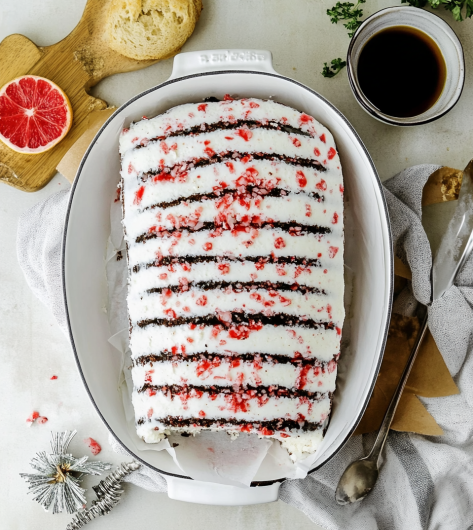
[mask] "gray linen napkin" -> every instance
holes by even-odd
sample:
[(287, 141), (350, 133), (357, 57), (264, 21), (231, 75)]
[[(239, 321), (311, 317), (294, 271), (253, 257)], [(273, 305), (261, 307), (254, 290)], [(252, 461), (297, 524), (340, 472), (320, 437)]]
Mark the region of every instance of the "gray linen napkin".
[[(428, 437), (412, 434), (391, 432), (385, 451), (385, 460), (376, 488), (362, 503), (341, 507), (335, 503), (334, 494), (339, 477), (350, 462), (367, 454), (374, 440), (374, 434), (353, 437), (333, 459), (303, 480), (288, 480), (281, 486), (280, 499), (300, 509), (314, 522), (329, 530), (389, 530), (473, 530), (473, 359), (471, 337), (473, 330), (473, 258), (468, 261), (453, 287), (429, 307), (429, 327), (461, 394), (442, 398), (419, 398), (446, 433), (440, 437)], [(426, 304), (430, 297), (430, 271), (432, 259), (429, 242), (421, 224), (421, 208), (422, 190), (429, 176), (439, 166), (422, 165), (408, 168), (384, 183), (391, 220), (396, 255), (411, 267), (413, 277), (412, 282), (394, 302), (394, 311), (406, 315), (413, 314), (418, 301)], [(29, 285), (38, 298), (52, 310), (62, 329), (66, 333), (60, 271), (60, 256), (62, 228), (68, 197), (67, 190), (50, 197), (27, 212), (20, 218), (17, 239), (18, 259)], [(128, 481), (151, 491), (166, 492), (166, 482), (160, 474), (144, 467), (127, 477)], [(112, 448), (126, 454), (116, 440), (111, 439)]]

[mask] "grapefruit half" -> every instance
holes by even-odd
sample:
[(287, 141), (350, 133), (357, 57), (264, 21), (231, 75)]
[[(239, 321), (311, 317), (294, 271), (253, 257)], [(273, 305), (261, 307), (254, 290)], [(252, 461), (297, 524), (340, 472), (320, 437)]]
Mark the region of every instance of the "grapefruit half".
[(50, 149), (64, 138), (72, 124), (72, 108), (66, 95), (56, 84), (49, 80), (38, 76), (27, 75), (12, 80), (0, 89), (0, 140), (15, 151), (26, 154), (40, 154)]

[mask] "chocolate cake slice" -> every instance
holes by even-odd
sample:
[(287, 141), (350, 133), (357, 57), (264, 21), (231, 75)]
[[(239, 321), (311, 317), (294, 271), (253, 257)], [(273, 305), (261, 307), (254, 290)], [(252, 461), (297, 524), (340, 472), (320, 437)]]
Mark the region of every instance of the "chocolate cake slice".
[(272, 101), (227, 98), (223, 101), (180, 105), (157, 117), (139, 121), (123, 131), (120, 140), (123, 215), (129, 272), (128, 306), (137, 434), (149, 443), (157, 442), (171, 433), (198, 434), (202, 429), (223, 430), (235, 436), (242, 432), (277, 439), (295, 460), (317, 450), (328, 424), (336, 377), (344, 315), (343, 294), (343, 177), (332, 134), (311, 116)]

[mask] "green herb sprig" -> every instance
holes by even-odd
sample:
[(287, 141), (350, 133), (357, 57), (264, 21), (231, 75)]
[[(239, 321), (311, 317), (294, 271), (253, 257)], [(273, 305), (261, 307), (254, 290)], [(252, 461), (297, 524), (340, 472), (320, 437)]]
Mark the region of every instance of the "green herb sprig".
[(326, 63), (324, 63), (323, 72), (322, 70), (322, 75), (327, 78), (331, 78), (338, 74), (342, 68), (346, 67), (346, 62), (341, 59), (342, 58), (336, 58), (338, 59), (333, 59), (331, 62), (331, 66), (330, 66)]
[(406, 3), (414, 7), (423, 8), (428, 4), (431, 8), (436, 9), (441, 5), (447, 10), (451, 12), (455, 21), (463, 21), (465, 15), (465, 18), (471, 18), (473, 14), (473, 0), (402, 0), (402, 3)]
[[(365, 0), (359, 0), (356, 4), (349, 2), (337, 2), (337, 4), (330, 9), (327, 10), (327, 14), (334, 25), (340, 21), (347, 21), (342, 25), (347, 29), (349, 38), (352, 38), (356, 31), (361, 24), (361, 17), (363, 17), (363, 11), (359, 6), (367, 1)], [(339, 58), (332, 60), (329, 67), (325, 62), (322, 72), (322, 75), (327, 78), (331, 78), (338, 74), (346, 65), (346, 62)]]
[(342, 25), (348, 30), (348, 35), (351, 39), (361, 24), (360, 18), (363, 16), (363, 11), (359, 8), (360, 4), (365, 4), (366, 0), (358, 0), (356, 5), (350, 2), (339, 2), (331, 9), (326, 10), (329, 17), (333, 25), (343, 20), (348, 21)]

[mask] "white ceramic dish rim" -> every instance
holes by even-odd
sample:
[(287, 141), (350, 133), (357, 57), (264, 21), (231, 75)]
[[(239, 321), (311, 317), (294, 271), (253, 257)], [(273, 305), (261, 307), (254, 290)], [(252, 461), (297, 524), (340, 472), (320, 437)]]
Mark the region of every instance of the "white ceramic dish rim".
[[(396, 126), (409, 127), (416, 126), (429, 123), (442, 117), (455, 107), (462, 95), (465, 83), (465, 61), (463, 48), (454, 30), (440, 17), (434, 13), (418, 8), (407, 6), (390, 6), (377, 11), (363, 21), (351, 39), (347, 53), (347, 73), (351, 89), (357, 101), (364, 110), (371, 116), (381, 122)], [(451, 32), (456, 40), (455, 46), (462, 52), (459, 54), (460, 64), (460, 90), (457, 89), (454, 96), (444, 110), (435, 114), (428, 118), (421, 118), (425, 113), (408, 119), (413, 121), (406, 121), (406, 118), (398, 118), (385, 114), (378, 110), (374, 106), (366, 97), (361, 90), (357, 81), (353, 66), (352, 55), (356, 42), (359, 37), (374, 20), (390, 12), (394, 13), (399, 11), (410, 12), (416, 16), (421, 15), (425, 17), (433, 17), (438, 22), (439, 26), (443, 26), (446, 33)]]
[[(381, 365), (388, 332), (392, 303), (393, 281), (393, 259), (392, 240), (390, 222), (387, 205), (377, 171), (368, 151), (353, 127), (341, 112), (332, 104), (317, 92), (299, 82), (276, 73), (254, 70), (220, 70), (198, 73), (170, 79), (135, 96), (121, 106), (112, 114), (99, 130), (86, 151), (80, 164), (73, 184), (71, 188), (65, 219), (61, 254), (62, 262), (61, 266), (63, 293), (69, 335), (77, 367), (89, 398), (106, 427), (126, 452), (138, 461), (164, 475), (181, 479), (194, 480), (190, 477), (162, 470), (142, 459), (127, 447), (114, 432), (101, 412), (93, 397), (83, 372), (74, 339), (68, 307), (66, 288), (66, 248), (68, 224), (74, 198), (74, 194), (87, 158), (101, 135), (111, 121), (128, 106), (136, 100), (165, 86), (184, 80), (205, 76), (213, 76), (223, 74), (243, 75), (248, 74), (279, 78), (302, 88), (320, 100), (338, 115), (343, 121), (362, 149), (371, 167), (377, 185), (379, 189), (381, 200), (379, 206), (386, 222), (389, 252), (389, 259), (386, 264), (389, 284), (386, 289), (389, 293), (386, 322), (383, 331), (380, 333), (381, 339), (377, 363), (366, 398), (352, 427), (347, 433), (346, 437), (340, 442), (338, 448), (322, 462), (310, 469), (309, 473), (318, 469), (329, 461), (342, 449), (357, 427), (367, 407), (373, 391)], [(251, 487), (268, 486), (285, 481), (285, 477), (269, 480), (252, 482)]]

